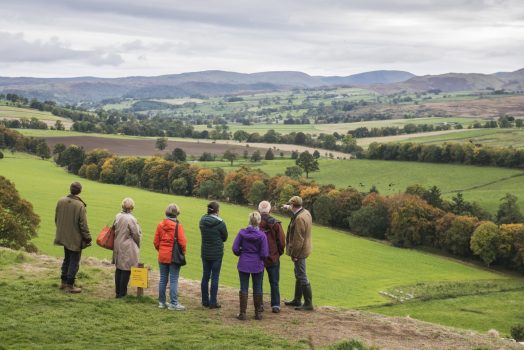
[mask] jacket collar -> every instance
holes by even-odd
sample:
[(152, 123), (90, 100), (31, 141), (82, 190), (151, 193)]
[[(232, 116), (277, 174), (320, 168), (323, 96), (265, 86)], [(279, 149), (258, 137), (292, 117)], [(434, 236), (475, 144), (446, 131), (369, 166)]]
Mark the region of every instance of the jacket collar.
[(83, 203), (84, 207), (87, 207), (87, 205), (80, 197), (75, 195), (70, 194), (66, 197), (77, 200)]

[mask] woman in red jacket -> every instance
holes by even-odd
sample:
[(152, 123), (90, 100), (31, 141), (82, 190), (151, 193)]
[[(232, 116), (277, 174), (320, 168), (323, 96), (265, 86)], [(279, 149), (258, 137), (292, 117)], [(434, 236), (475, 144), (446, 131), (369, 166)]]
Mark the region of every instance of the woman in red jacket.
[[(158, 258), (160, 271), (159, 292), (159, 308), (180, 311), (185, 310), (185, 307), (179, 303), (177, 294), (179, 274), (181, 266), (172, 262), (172, 255), (175, 238), (177, 236), (178, 243), (184, 254), (186, 251), (186, 240), (183, 227), (179, 222), (177, 218), (180, 213), (178, 206), (173, 203), (168, 205), (165, 213), (167, 217), (158, 224), (154, 239), (154, 245), (158, 253)], [(170, 282), (170, 302), (166, 305), (166, 289), (168, 281)]]

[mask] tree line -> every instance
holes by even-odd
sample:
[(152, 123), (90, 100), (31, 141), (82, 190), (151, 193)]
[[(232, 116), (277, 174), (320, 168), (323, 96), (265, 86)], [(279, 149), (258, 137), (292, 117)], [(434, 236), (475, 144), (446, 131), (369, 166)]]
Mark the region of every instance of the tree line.
[(369, 159), (404, 161), (411, 161), (437, 163), (450, 163), (470, 165), (491, 166), (514, 168), (524, 168), (524, 150), (512, 148), (491, 147), (478, 145), (471, 143), (446, 143), (442, 145), (428, 145), (409, 142), (403, 143), (374, 143), (369, 144), (365, 157)]
[(134, 157), (117, 157), (105, 150), (95, 150), (85, 153), (82, 148), (74, 145), (68, 147), (57, 145), (53, 153), (56, 163), (83, 177), (106, 183), (135, 186), (159, 192), (213, 199), (254, 206), (262, 200), (270, 200), (277, 209), (293, 195), (299, 195), (317, 223), (349, 230), (359, 235), (387, 240), (398, 247), (418, 247), (423, 246), (437, 248), (459, 257), (477, 257), (488, 265), (498, 264), (524, 273), (524, 220), (515, 196), (508, 194), (502, 199), (500, 207), (495, 218), (475, 203), (465, 201), (460, 192), (450, 201), (443, 199), (437, 187), (426, 189), (417, 185), (407, 187), (406, 192), (384, 197), (373, 188), (368, 192), (361, 192), (351, 187), (341, 189), (331, 185), (321, 185), (303, 178), (280, 175), (271, 177), (263, 171), (244, 166), (226, 173), (220, 168), (203, 168), (197, 165), (169, 160), (159, 157), (144, 158)]

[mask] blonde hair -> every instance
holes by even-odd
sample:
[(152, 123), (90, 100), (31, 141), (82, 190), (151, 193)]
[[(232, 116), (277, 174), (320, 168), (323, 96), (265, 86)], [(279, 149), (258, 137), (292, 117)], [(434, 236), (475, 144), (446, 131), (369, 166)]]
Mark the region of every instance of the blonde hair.
[(128, 213), (132, 211), (134, 208), (135, 204), (132, 198), (127, 197), (122, 200), (121, 206), (124, 212)]
[(172, 203), (167, 206), (165, 213), (166, 216), (177, 216), (180, 214), (180, 210), (176, 203)]
[(255, 211), (249, 214), (249, 225), (253, 227), (258, 227), (261, 221), (261, 214)]

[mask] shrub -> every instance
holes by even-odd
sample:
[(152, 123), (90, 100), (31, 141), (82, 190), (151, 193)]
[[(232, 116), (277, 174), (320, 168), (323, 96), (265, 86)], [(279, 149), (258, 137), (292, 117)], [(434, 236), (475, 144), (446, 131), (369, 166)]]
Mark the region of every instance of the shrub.
[(388, 209), (382, 204), (380, 203), (375, 206), (365, 206), (352, 213), (351, 217), (348, 220), (349, 225), (351, 230), (357, 234), (363, 236), (368, 236), (383, 240), (389, 224), (388, 215)]
[(313, 216), (318, 223), (324, 225), (330, 225), (332, 218), (333, 207), (334, 208), (336, 204), (332, 198), (326, 195), (320, 195), (315, 201), (313, 205)]
[(494, 261), (495, 261), (497, 257), (499, 238), (499, 228), (492, 222), (488, 221), (480, 224), (474, 232), (471, 238), (470, 246), (473, 253), (481, 258), (482, 261), (488, 266)]
[(294, 165), (296, 166), (287, 167), (285, 171), (285, 175), (295, 179), (301, 178), (303, 171), (301, 167)]
[(249, 202), (255, 205), (258, 205), (258, 203), (267, 198), (267, 187), (262, 180), (258, 180), (253, 183), (249, 192), (247, 198)]
[(524, 324), (518, 324), (511, 327), (511, 335), (513, 339), (519, 342), (520, 342), (524, 341)]
[(184, 178), (179, 178), (174, 180), (173, 180), (171, 184), (171, 189), (174, 194), (181, 195), (186, 195), (187, 191), (188, 184), (186, 179)]
[(447, 215), (437, 221), (437, 232), (436, 245), (441, 248), (453, 254), (461, 256), (466, 256), (470, 255), (470, 245), (471, 237), (478, 224), (478, 220), (476, 218), (468, 216), (456, 216), (452, 214), (453, 216), (448, 228), (443, 231), (439, 231), (439, 226), (443, 226), (441, 222), (448, 219), (450, 217)]
[(40, 222), (38, 215), (34, 213), (32, 204), (21, 198), (13, 183), (0, 175), (0, 246), (8, 247), (14, 249), (24, 248), (29, 251), (36, 251), (36, 247), (29, 241), (33, 238), (37, 236), (37, 229)]
[(352, 339), (348, 341), (343, 341), (333, 345), (329, 346), (328, 350), (368, 350), (377, 349), (374, 347), (369, 347), (363, 343), (355, 339)]
[(405, 247), (412, 247), (420, 245), (433, 245), (435, 232), (435, 221), (439, 218), (443, 216), (443, 212), (439, 209), (433, 207), (417, 196), (406, 194), (400, 194), (389, 197), (387, 200), (390, 224), (386, 237), (396, 246)]
[(4, 155), (2, 151), (0, 151), (0, 159), (3, 159), (4, 157)]

